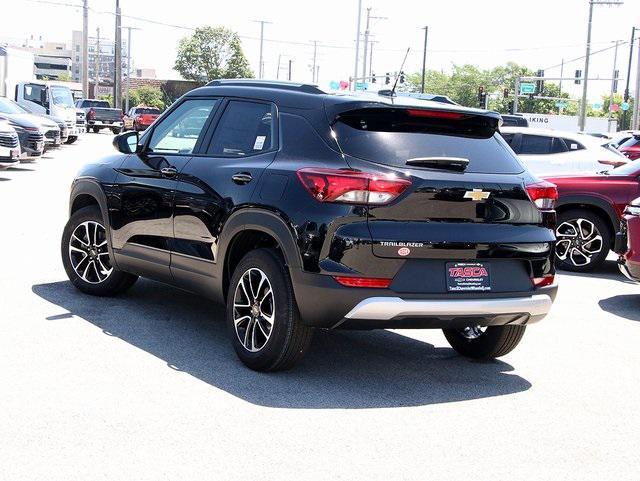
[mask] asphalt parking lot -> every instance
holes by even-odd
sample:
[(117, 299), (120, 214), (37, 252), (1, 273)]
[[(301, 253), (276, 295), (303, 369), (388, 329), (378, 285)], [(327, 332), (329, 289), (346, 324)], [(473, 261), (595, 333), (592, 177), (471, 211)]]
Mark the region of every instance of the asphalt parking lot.
[(560, 293), (549, 318), (529, 329), (517, 350), (496, 362), (473, 362), (457, 356), (438, 331), (319, 332), (305, 361), (292, 372), (257, 374), (241, 366), (226, 338), (221, 308), (197, 296), (143, 279), (121, 298), (101, 299), (84, 296), (69, 285), (60, 261), (60, 235), (66, 219), (69, 184), (80, 165), (111, 151), (112, 134), (85, 134), (78, 143), (49, 153), (35, 163), (0, 172), (0, 354), (2, 391), (0, 395), (0, 480), (194, 479), (263, 480), (281, 479), (408, 480), (438, 479), (563, 480), (638, 479), (640, 428), (640, 286), (626, 281), (618, 272), (613, 259), (591, 276), (559, 275)]

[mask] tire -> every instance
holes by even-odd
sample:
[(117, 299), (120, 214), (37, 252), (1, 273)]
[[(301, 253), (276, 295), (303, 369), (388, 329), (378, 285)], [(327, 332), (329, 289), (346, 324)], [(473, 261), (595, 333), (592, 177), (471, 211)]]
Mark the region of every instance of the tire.
[[(108, 256), (106, 230), (103, 235), (98, 235), (92, 238), (90, 233), (86, 231), (87, 225), (90, 231), (95, 224), (104, 229), (101, 211), (97, 206), (89, 206), (78, 210), (71, 216), (64, 229), (61, 242), (61, 252), (63, 264), (70, 281), (77, 288), (84, 293), (96, 296), (114, 296), (127, 290), (136, 282), (137, 276), (117, 270), (112, 267)], [(81, 251), (90, 251), (89, 247), (85, 247), (86, 243), (94, 245), (104, 243), (102, 247), (94, 248), (92, 252), (103, 253), (96, 256), (97, 261), (92, 261), (88, 253), (83, 257)], [(109, 274), (105, 274), (100, 265), (106, 268), (111, 267)], [(85, 270), (86, 279), (81, 276), (77, 270)], [(77, 228), (78, 235), (73, 239), (71, 239)], [(93, 262), (93, 266), (86, 266)], [(78, 258), (83, 260), (78, 262)]]
[[(284, 370), (292, 367), (304, 356), (310, 345), (313, 329), (302, 324), (296, 302), (289, 274), (282, 259), (275, 250), (262, 248), (250, 252), (240, 261), (231, 278), (227, 299), (226, 318), (228, 333), (235, 351), (241, 361), (250, 369), (263, 372)], [(252, 311), (249, 296), (263, 298), (258, 312)], [(250, 318), (237, 323), (237, 329), (235, 319)], [(267, 281), (260, 283), (263, 274)], [(267, 296), (270, 287), (272, 297)], [(252, 296), (252, 291), (256, 291), (256, 296)], [(242, 289), (241, 281), (246, 290)], [(246, 337), (247, 333), (254, 333)], [(268, 317), (272, 319), (269, 324)]]
[[(556, 232), (557, 241), (555, 254), (556, 266), (560, 269), (576, 272), (588, 272), (602, 266), (611, 248), (612, 238), (608, 225), (600, 216), (586, 209), (572, 209), (559, 213)], [(578, 233), (578, 226), (582, 226), (581, 235), (572, 237), (571, 232)], [(594, 230), (592, 235), (590, 232), (590, 225)], [(594, 253), (588, 256), (588, 252)]]
[(75, 136), (74, 136), (67, 138), (66, 144), (72, 144), (79, 138)]
[(112, 132), (116, 135), (122, 132), (124, 130), (120, 128), (111, 128)]
[(476, 337), (467, 333), (462, 329), (443, 329), (444, 334), (451, 347), (463, 356), (475, 359), (486, 360), (492, 359), (506, 355), (510, 352), (518, 345), (524, 334), (527, 326), (517, 325), (506, 325), (502, 326), (489, 326)]
[(93, 127), (92, 130), (95, 133), (99, 133), (100, 129), (97, 127)]

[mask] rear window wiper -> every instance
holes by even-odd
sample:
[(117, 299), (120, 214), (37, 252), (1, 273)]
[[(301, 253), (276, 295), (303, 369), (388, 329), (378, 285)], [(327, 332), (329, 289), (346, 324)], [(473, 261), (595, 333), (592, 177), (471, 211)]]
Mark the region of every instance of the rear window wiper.
[(466, 169), (469, 163), (469, 159), (457, 157), (419, 157), (417, 158), (413, 158), (406, 161), (406, 165), (420, 167), (453, 171), (462, 172)]

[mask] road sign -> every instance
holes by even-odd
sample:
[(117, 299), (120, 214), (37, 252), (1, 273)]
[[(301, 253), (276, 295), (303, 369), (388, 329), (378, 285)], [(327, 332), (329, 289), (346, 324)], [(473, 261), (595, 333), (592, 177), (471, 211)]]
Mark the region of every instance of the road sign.
[(567, 102), (561, 101), (557, 101), (555, 104), (556, 107), (559, 108), (563, 109), (567, 107)]
[(368, 84), (364, 82), (356, 82), (355, 89), (358, 91), (362, 90), (363, 91), (368, 89)]
[(624, 111), (626, 111), (630, 109), (630, 104), (627, 102), (623, 102), (620, 106), (620, 108)]
[(531, 94), (535, 94), (535, 83), (521, 83), (520, 86), (520, 94), (523, 95)]
[(610, 106), (610, 110), (613, 112), (617, 112), (620, 108), (620, 105), (616, 103), (614, 103)]

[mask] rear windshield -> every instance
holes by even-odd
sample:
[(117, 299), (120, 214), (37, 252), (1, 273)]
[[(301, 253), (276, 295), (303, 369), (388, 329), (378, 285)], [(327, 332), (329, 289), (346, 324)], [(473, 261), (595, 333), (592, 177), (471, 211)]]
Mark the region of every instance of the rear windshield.
[(159, 114), (161, 113), (159, 109), (153, 108), (137, 108), (136, 111), (137, 114), (149, 114), (154, 115)]
[(106, 108), (110, 108), (110, 104), (106, 101), (94, 100), (85, 100), (83, 101), (82, 102), (82, 107), (87, 107)]
[(340, 147), (348, 155), (381, 164), (397, 167), (406, 167), (407, 160), (428, 157), (454, 157), (465, 158), (470, 160), (465, 172), (484, 173), (504, 173), (513, 174), (522, 172), (524, 168), (500, 135), (496, 134), (497, 120), (489, 117), (463, 115), (457, 119), (452, 113), (453, 118), (428, 117), (414, 110), (400, 109), (361, 109), (340, 114), (333, 127)]

